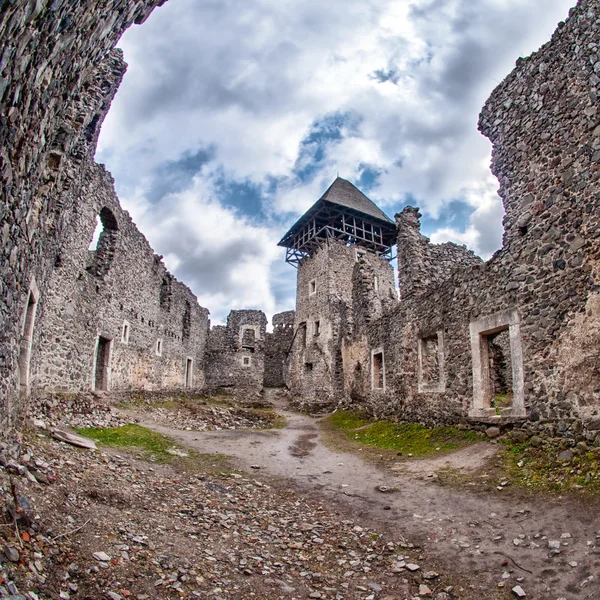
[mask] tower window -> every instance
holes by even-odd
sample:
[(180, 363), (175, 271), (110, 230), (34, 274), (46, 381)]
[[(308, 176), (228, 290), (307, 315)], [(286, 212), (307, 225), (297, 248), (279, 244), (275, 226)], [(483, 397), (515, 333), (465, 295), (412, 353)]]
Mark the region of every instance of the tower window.
[(316, 293), (317, 287), (316, 283), (316, 279), (314, 279), (309, 282), (309, 295), (312, 295)]
[(130, 332), (130, 326), (129, 322), (125, 321), (124, 322), (122, 328), (122, 337), (121, 339), (123, 344), (128, 344)]
[(314, 322), (314, 328), (313, 330), (314, 336), (318, 336), (320, 333), (320, 320), (319, 322), (318, 320)]
[(156, 354), (157, 356), (161, 356), (162, 354), (162, 350), (163, 344), (162, 339), (158, 339), (156, 345)]

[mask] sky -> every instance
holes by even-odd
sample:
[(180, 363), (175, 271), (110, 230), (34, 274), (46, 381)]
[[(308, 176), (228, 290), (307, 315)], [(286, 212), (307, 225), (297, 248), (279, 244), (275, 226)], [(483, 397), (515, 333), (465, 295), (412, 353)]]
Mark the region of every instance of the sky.
[(478, 113), (492, 91), (512, 69), (517, 58), (529, 55), (549, 39), (559, 21), (566, 19), (572, 0), (286, 0), (170, 0), (142, 25), (129, 28), (119, 43), (129, 67), (101, 131), (96, 160), (106, 164), (114, 177), (121, 202), (170, 270), (198, 296), (199, 303), (210, 310), (213, 323), (223, 322), (230, 309), (261, 308), (268, 315), (295, 307), (296, 270), (284, 261), (285, 251), (276, 244), (299, 216), (321, 196), (338, 175), (353, 182), (391, 217), (408, 204), (421, 208), (422, 232), (436, 242), (452, 241), (466, 245), (485, 259), (501, 246), (503, 206), (496, 192), (498, 183), (489, 170), (491, 145), (477, 130)]

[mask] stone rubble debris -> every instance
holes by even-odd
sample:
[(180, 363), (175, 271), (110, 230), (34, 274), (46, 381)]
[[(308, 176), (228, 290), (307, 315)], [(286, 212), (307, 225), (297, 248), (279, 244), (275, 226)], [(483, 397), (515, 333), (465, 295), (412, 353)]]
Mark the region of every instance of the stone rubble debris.
[[(429, 597), (440, 600), (457, 598), (449, 586), (435, 596), (426, 582), (442, 576), (430, 569), (421, 574), (415, 559), (424, 559), (417, 548), (401, 537), (392, 538), (355, 522), (338, 516), (285, 488), (274, 487), (242, 473), (185, 472), (140, 461), (129, 455), (87, 451), (40, 434), (29, 436), (26, 443), (0, 443), (0, 499), (4, 508), (0, 522), (12, 526), (0, 528), (0, 597), (30, 600), (96, 598), (148, 600), (158, 598), (249, 598), (252, 594), (266, 598), (363, 599)], [(19, 500), (10, 511), (11, 477)], [(15, 538), (15, 521), (20, 539)]]

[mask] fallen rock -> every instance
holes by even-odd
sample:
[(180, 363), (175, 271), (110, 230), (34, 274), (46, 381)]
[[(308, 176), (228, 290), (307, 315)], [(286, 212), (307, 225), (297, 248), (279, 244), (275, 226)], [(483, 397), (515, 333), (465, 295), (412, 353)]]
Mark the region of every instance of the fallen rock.
[(97, 447), (94, 441), (88, 438), (85, 438), (62, 430), (56, 429), (52, 429), (52, 436), (56, 439), (70, 444), (79, 447), (96, 450)]
[(521, 586), (518, 585), (513, 588), (512, 589), (513, 594), (518, 598), (522, 598), (526, 597), (526, 593), (525, 592)]
[(108, 562), (112, 559), (109, 555), (104, 552), (95, 552), (94, 551), (93, 556), (96, 560), (103, 562)]
[(488, 438), (492, 439), (493, 438), (499, 437), (501, 435), (501, 431), (499, 427), (491, 426), (493, 427), (488, 427), (486, 430), (486, 434)]
[(20, 555), (19, 551), (15, 548), (11, 546), (8, 546), (4, 548), (4, 553), (7, 559), (10, 561), (15, 563), (19, 561), (20, 557)]

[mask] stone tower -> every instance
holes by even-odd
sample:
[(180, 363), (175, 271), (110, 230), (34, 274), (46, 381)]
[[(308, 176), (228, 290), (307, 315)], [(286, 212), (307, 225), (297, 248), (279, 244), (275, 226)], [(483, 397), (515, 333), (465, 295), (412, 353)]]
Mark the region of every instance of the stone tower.
[(395, 224), (376, 205), (351, 183), (338, 177), (319, 200), (286, 233), (279, 244), (287, 249), (286, 262), (298, 267), (296, 309), (293, 340), (290, 346), (288, 365), (288, 385), (295, 396), (313, 407), (330, 404), (333, 399), (342, 397), (350, 391), (344, 390), (343, 353), (344, 340), (353, 334), (360, 321), (378, 317), (386, 303), (397, 302), (393, 272), (389, 263), (396, 235)]

